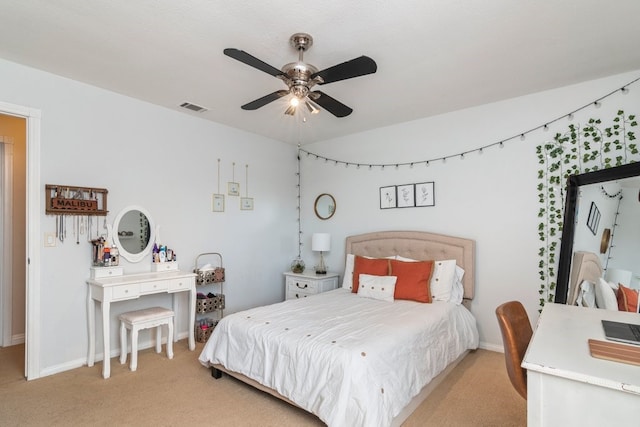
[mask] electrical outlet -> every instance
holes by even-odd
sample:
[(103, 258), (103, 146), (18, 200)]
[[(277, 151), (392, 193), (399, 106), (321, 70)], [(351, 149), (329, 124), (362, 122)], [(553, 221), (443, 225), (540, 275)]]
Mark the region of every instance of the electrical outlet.
[(56, 237), (54, 232), (45, 232), (44, 235), (44, 247), (55, 247), (56, 245)]

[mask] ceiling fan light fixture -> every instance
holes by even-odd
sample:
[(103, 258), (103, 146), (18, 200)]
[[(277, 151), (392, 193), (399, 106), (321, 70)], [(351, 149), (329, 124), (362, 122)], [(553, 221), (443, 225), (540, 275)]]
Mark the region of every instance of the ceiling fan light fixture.
[(298, 97), (294, 96), (292, 96), (289, 103), (290, 107), (294, 107), (294, 109), (299, 105), (300, 101), (300, 100)]
[(289, 105), (289, 107), (285, 110), (284, 114), (293, 116), (294, 115), (296, 111), (296, 107), (291, 105)]
[(307, 108), (311, 114), (317, 114), (320, 112), (319, 108), (315, 107), (311, 101), (308, 100), (304, 102)]

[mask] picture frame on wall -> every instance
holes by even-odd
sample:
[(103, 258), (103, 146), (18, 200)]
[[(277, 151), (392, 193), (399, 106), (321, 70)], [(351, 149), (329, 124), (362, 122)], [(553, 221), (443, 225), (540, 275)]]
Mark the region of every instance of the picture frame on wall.
[(424, 182), (415, 184), (415, 207), (424, 207), (435, 206), (435, 186), (434, 182)]
[(396, 190), (397, 206), (398, 208), (409, 207), (415, 207), (415, 184), (407, 184), (405, 185), (398, 185)]
[(240, 206), (241, 210), (253, 210), (253, 198), (243, 197), (241, 197), (241, 201)]
[(587, 226), (592, 233), (596, 235), (598, 228), (601, 215), (599, 210), (594, 202), (592, 200), (589, 213), (587, 222)]
[(396, 186), (387, 186), (385, 187), (380, 187), (379, 191), (380, 193), (380, 209), (388, 209), (397, 207), (396, 190)]
[(212, 199), (212, 211), (215, 212), (224, 212), (225, 206), (224, 194), (213, 194)]
[(228, 182), (228, 195), (233, 196), (239, 196), (240, 194), (240, 184), (236, 182)]

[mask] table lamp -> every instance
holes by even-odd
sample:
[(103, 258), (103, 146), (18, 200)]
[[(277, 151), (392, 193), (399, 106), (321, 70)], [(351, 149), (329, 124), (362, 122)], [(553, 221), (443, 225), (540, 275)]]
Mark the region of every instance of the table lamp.
[(316, 274), (327, 274), (327, 269), (325, 265), (323, 256), (323, 252), (330, 250), (330, 235), (327, 233), (314, 233), (312, 236), (312, 250), (320, 253), (320, 263), (315, 268)]

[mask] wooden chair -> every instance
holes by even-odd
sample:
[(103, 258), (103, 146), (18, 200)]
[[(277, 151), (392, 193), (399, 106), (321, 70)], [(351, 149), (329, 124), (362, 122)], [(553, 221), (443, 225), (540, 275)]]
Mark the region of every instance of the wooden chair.
[(526, 369), (521, 367), (523, 358), (533, 333), (531, 325), (526, 311), (521, 303), (517, 301), (511, 301), (501, 305), (496, 309), (496, 313), (502, 334), (507, 372), (511, 382), (515, 389), (523, 398), (527, 399), (527, 376)]

